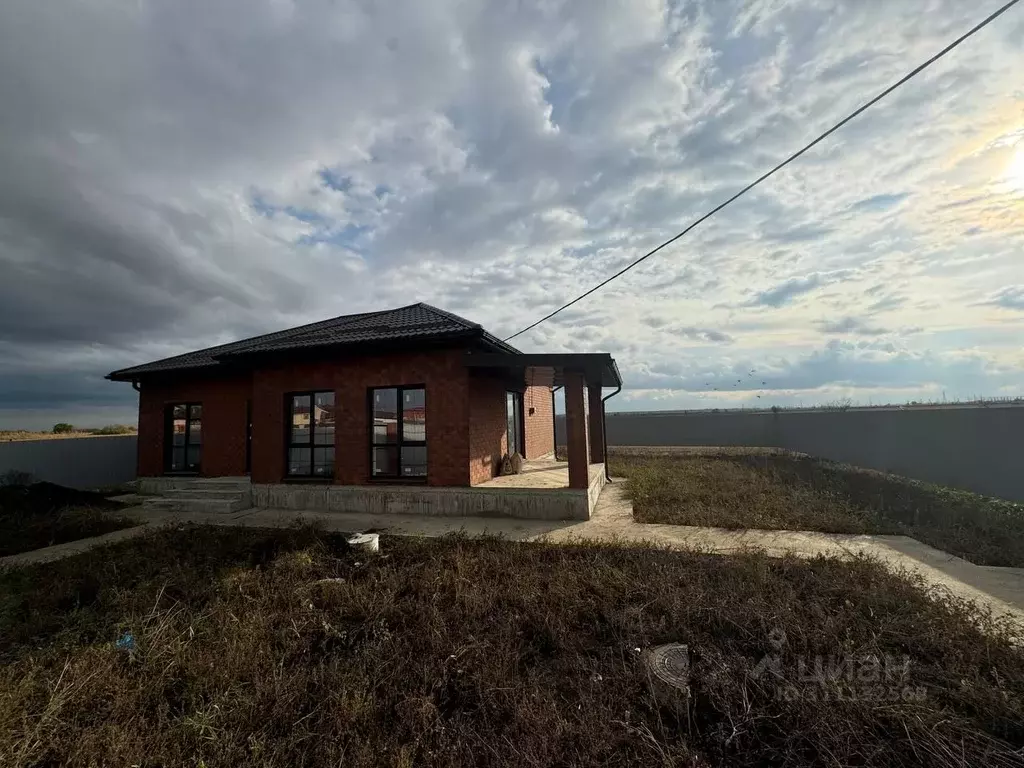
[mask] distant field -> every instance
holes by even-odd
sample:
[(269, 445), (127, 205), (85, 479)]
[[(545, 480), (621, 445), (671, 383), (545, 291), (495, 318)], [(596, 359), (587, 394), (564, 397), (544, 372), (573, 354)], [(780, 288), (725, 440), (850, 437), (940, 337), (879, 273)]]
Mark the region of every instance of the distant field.
[(92, 430), (80, 430), (66, 433), (38, 432), (23, 430), (0, 431), (0, 442), (28, 441), (39, 440), (62, 439), (90, 437), (120, 436), (137, 434), (137, 428), (125, 426), (117, 428), (122, 431), (107, 431), (111, 428), (100, 428)]
[(1024, 567), (1024, 505), (776, 449), (718, 448), (667, 449), (651, 448), (628, 453), (612, 451), (611, 472), (628, 478), (627, 491), (633, 499), (635, 516), (638, 522), (720, 527), (734, 529), (803, 530), (837, 533), (872, 534), (903, 534), (981, 565)]

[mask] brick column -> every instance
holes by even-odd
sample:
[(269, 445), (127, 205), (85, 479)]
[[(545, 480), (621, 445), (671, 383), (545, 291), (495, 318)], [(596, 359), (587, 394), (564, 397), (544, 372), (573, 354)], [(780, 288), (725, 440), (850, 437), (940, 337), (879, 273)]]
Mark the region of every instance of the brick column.
[(597, 464), (604, 462), (604, 447), (605, 443), (602, 401), (601, 400), (602, 390), (599, 383), (590, 383), (587, 389), (589, 409), (589, 447), (590, 463)]
[(565, 421), (569, 476), (569, 487), (574, 488), (587, 488), (589, 484), (589, 468), (584, 397), (584, 382), (582, 373), (567, 370), (564, 375), (565, 384), (564, 388), (566, 415)]

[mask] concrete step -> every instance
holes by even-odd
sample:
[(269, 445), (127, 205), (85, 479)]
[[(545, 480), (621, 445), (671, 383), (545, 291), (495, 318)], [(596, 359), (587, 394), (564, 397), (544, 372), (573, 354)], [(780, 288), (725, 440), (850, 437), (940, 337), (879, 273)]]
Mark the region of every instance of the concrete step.
[(239, 490), (232, 488), (223, 488), (194, 487), (190, 488), (171, 489), (162, 494), (163, 498), (204, 500), (213, 499), (236, 499), (250, 497), (251, 491), (248, 487), (243, 490)]
[(151, 499), (143, 507), (152, 511), (211, 514), (227, 514), (251, 508), (251, 501), (247, 498), (216, 498), (206, 499), (160, 497)]
[(183, 488), (198, 488), (218, 490), (229, 489), (247, 490), (252, 486), (248, 479), (197, 478), (186, 485), (181, 485), (176, 487)]
[(138, 480), (139, 492), (159, 495), (173, 490), (194, 489), (248, 491), (252, 486), (248, 477), (215, 477), (209, 478), (190, 476), (173, 477), (167, 476), (159, 477), (143, 477)]

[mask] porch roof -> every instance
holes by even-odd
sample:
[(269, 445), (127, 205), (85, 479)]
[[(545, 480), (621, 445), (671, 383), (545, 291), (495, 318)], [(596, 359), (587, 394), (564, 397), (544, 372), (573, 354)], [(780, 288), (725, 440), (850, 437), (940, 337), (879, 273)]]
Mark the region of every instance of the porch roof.
[(552, 374), (551, 384), (561, 387), (564, 383), (564, 372), (569, 371), (581, 372), (589, 383), (600, 382), (601, 387), (622, 387), (622, 380), (615, 361), (609, 353), (565, 353), (561, 354), (537, 353), (468, 353), (465, 357), (465, 365), (470, 368), (477, 368), (521, 372), (524, 376), (527, 369), (549, 369)]

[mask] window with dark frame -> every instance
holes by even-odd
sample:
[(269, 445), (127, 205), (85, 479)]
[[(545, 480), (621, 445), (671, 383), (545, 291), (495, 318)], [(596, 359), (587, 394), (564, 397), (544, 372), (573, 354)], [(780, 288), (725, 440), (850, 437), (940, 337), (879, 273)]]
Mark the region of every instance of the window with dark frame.
[(335, 393), (331, 391), (311, 391), (288, 394), (287, 398), (289, 418), (286, 462), (288, 477), (332, 478), (334, 473), (335, 435)]
[(427, 458), (425, 404), (425, 388), (421, 386), (372, 388), (370, 392), (371, 428), (370, 441), (371, 463), (371, 477), (378, 478), (426, 479), (427, 474)]
[(170, 472), (199, 473), (201, 464), (202, 434), (202, 403), (177, 403), (167, 406), (167, 451), (165, 471)]

